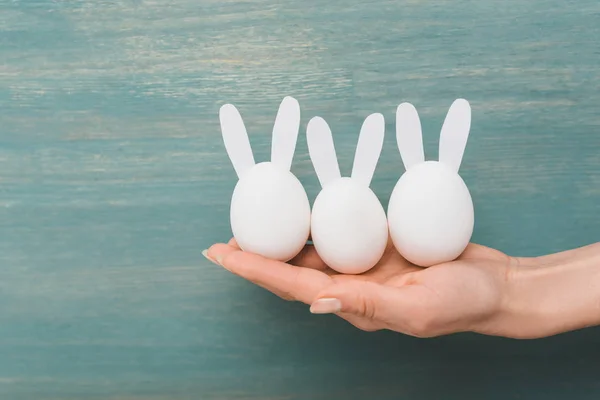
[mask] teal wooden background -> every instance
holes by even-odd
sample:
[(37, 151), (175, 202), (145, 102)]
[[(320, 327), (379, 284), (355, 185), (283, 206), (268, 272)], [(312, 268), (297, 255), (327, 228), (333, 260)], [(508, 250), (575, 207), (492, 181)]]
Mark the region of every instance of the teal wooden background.
[[(597, 0), (327, 1), (119, 0), (0, 0), (0, 399), (67, 399), (153, 400), (214, 399), (563, 399), (600, 397), (600, 330), (591, 329), (537, 341), (516, 341), (465, 334), (423, 341), (388, 332), (364, 333), (335, 318), (310, 315), (305, 305), (286, 303), (206, 262), (199, 253), (214, 242), (229, 240), (228, 203), (236, 178), (221, 142), (217, 108), (226, 101), (238, 105), (245, 118), (258, 161), (268, 159), (271, 127), (281, 97), (290, 94), (301, 100), (303, 130), (310, 116), (321, 115), (331, 123), (343, 172), (349, 173), (360, 124), (368, 112), (384, 112), (388, 127), (386, 145), (372, 185), (385, 206), (402, 169), (394, 138), (394, 109), (401, 101), (413, 101), (422, 116), (427, 158), (436, 158), (439, 129), (450, 102), (460, 96), (472, 101), (474, 125), (461, 171), (476, 202), (475, 241), (518, 255), (538, 255), (600, 241), (600, 4)], [(301, 135), (293, 167), (313, 200), (319, 186), (308, 157), (305, 138)]]

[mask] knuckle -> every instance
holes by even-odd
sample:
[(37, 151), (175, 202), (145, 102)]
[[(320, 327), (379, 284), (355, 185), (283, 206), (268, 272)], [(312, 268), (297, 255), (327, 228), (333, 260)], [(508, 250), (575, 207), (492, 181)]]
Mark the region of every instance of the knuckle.
[(364, 291), (358, 291), (356, 295), (357, 297), (357, 314), (369, 320), (375, 320), (377, 316), (377, 308), (374, 300), (369, 296), (365, 295)]
[(239, 251), (231, 251), (222, 258), (223, 265), (224, 264), (236, 264), (236, 261), (238, 261), (240, 256), (241, 256), (241, 252)]
[(223, 266), (246, 278), (251, 279), (252, 271), (254, 271), (250, 268), (245, 268), (246, 264), (243, 260), (244, 254), (242, 251), (232, 251), (222, 258), (222, 262)]
[(437, 328), (437, 319), (434, 312), (429, 311), (420, 313), (417, 317), (410, 320), (409, 324), (409, 328), (411, 335), (416, 337), (423, 338), (428, 338), (436, 336)]
[(296, 269), (289, 283), (283, 291), (281, 297), (286, 300), (291, 301), (296, 300), (296, 295), (295, 297), (294, 289), (297, 285), (300, 280), (300, 275), (302, 274), (302, 270), (298, 268), (299, 269)]

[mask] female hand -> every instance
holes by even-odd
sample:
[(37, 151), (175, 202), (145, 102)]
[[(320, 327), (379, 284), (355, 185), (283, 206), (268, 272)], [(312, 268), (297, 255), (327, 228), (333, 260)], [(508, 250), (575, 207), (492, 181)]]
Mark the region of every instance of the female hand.
[[(361, 275), (343, 275), (332, 270), (320, 259), (313, 246), (307, 245), (299, 255), (288, 263), (279, 262), (241, 251), (233, 239), (227, 244), (216, 244), (203, 253), (209, 260), (287, 300), (293, 300), (310, 304), (312, 313), (334, 313), (359, 328), (368, 331), (387, 329), (418, 337), (430, 337), (466, 331), (517, 338), (530, 338), (546, 336), (588, 324), (580, 311), (578, 320), (572, 310), (560, 306), (561, 297), (570, 298), (577, 286), (562, 292), (551, 287), (566, 279), (559, 273), (565, 268), (553, 267), (555, 262), (572, 258), (569, 253), (582, 254), (581, 249), (540, 258), (523, 258), (511, 257), (499, 251), (472, 243), (457, 260), (426, 268), (416, 267), (401, 257), (390, 242), (382, 259), (374, 268)], [(588, 307), (592, 298), (581, 294), (581, 307)], [(567, 312), (568, 317), (558, 315), (559, 311)], [(590, 278), (584, 274), (580, 274), (582, 281)]]

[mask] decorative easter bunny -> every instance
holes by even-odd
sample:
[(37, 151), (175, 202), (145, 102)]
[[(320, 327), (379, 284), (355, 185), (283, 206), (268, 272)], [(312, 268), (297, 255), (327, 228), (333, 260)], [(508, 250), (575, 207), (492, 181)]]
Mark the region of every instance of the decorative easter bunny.
[(233, 235), (241, 249), (275, 260), (288, 261), (298, 254), (305, 245), (310, 233), (310, 204), (304, 188), (300, 182), (290, 171), (300, 124), (300, 108), (298, 103), (293, 97), (285, 97), (280, 106), (275, 121), (272, 135), (271, 162), (255, 163), (249, 140), (241, 115), (233, 105), (227, 104), (220, 108), (220, 121), (224, 143), (228, 154), (239, 179), (233, 192), (230, 210), (230, 219)]
[(381, 258), (387, 245), (388, 229), (385, 211), (377, 197), (369, 187), (382, 149), (385, 130), (385, 122), (382, 114), (371, 114), (364, 120), (359, 137), (351, 177), (341, 177), (331, 131), (325, 120), (320, 117), (315, 117), (309, 121), (307, 128), (307, 139), (309, 154), (322, 187), (313, 204), (311, 223), (311, 237), (317, 253), (328, 266), (341, 273), (350, 274), (360, 274), (372, 268)]
[(458, 173), (468, 138), (471, 122), (471, 107), (465, 99), (456, 99), (450, 107), (441, 130), (439, 144), (439, 161), (425, 161), (423, 148), (421, 126), (418, 114), (414, 106), (408, 103), (403, 103), (398, 106), (396, 114), (396, 133), (399, 150), (406, 170), (393, 189), (389, 202), (387, 215), (390, 234), (394, 245), (401, 255), (414, 264), (425, 267), (456, 259), (465, 249), (471, 238), (474, 226), (474, 207), (470, 193), (465, 183)]

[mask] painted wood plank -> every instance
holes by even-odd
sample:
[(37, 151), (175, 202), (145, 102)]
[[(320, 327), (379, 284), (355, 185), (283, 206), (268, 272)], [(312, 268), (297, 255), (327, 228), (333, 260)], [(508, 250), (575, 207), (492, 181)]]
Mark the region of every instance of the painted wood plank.
[(218, 123), (218, 107), (232, 101), (243, 113), (257, 161), (269, 158), (271, 128), (281, 97), (292, 94), (301, 101), (303, 126), (293, 168), (314, 200), (318, 187), (302, 133), (310, 117), (321, 114), (332, 126), (342, 173), (349, 174), (361, 122), (371, 111), (385, 114), (388, 135), (372, 186), (385, 205), (402, 168), (393, 133), (394, 108), (402, 101), (414, 102), (422, 118), (427, 158), (436, 158), (439, 130), (448, 106), (457, 96), (471, 100), (473, 111), (472, 131), (461, 170), (476, 203), (475, 241), (518, 255), (537, 255), (596, 242), (600, 237), (600, 3), (594, 1), (529, 0), (333, 1), (102, 0), (98, 1), (0, 0), (0, 399), (108, 399), (112, 400), (406, 398), (414, 399), (463, 398), (598, 398), (598, 330), (583, 331), (531, 343), (464, 335), (422, 341), (387, 332), (367, 334), (333, 318), (311, 316), (303, 305), (285, 303), (203, 261), (200, 251), (214, 242), (229, 239), (228, 203), (236, 178), (222, 145)]

